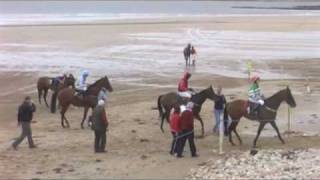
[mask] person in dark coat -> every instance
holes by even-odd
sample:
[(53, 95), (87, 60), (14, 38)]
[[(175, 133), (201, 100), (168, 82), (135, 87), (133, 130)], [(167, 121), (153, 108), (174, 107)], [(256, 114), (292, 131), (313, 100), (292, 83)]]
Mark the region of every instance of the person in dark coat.
[(194, 141), (194, 118), (192, 110), (193, 108), (193, 103), (191, 102), (190, 101), (187, 105), (186, 110), (182, 113), (181, 118), (179, 125), (181, 132), (179, 133), (178, 140), (177, 157), (179, 158), (183, 157), (182, 155), (186, 141), (187, 139), (188, 141), (190, 146), (191, 154), (192, 157), (197, 157), (196, 148)]
[[(219, 86), (217, 90), (217, 95), (218, 99), (215, 101), (214, 108), (214, 114), (216, 122), (214, 127), (213, 130), (214, 133), (218, 133), (219, 132), (220, 124), (222, 120), (223, 112), (226, 102), (225, 96), (222, 93), (222, 88)], [(224, 120), (224, 124), (225, 132), (226, 134), (226, 130), (228, 126), (228, 121), (226, 120)]]
[(98, 102), (98, 105), (94, 108), (92, 116), (92, 127), (95, 133), (95, 140), (94, 149), (96, 153), (102, 153), (107, 151), (105, 151), (106, 141), (106, 132), (108, 127), (108, 123), (105, 110), (105, 104), (104, 100), (100, 99)]
[(28, 96), (27, 96), (24, 101), (19, 107), (18, 110), (18, 114), (17, 118), (18, 122), (18, 126), (22, 125), (21, 126), (22, 128), (22, 132), (19, 138), (18, 137), (12, 145), (12, 146), (16, 151), (18, 146), (22, 141), (23, 141), (26, 136), (28, 139), (29, 146), (30, 148), (34, 148), (36, 147), (32, 138), (31, 122), (33, 118), (33, 114), (36, 110), (36, 106), (32, 103), (31, 98)]

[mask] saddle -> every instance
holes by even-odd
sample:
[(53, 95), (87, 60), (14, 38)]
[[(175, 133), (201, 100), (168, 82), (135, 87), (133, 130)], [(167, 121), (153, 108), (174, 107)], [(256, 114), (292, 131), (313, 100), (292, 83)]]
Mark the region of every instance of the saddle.
[(247, 110), (248, 115), (258, 116), (261, 108), (262, 106), (260, 104), (251, 102), (250, 101), (246, 101), (244, 105)]

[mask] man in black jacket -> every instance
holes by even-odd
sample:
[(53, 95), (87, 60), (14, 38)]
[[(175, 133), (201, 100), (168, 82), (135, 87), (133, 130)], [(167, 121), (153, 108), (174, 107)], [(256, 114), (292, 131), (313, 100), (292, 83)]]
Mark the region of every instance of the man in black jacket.
[(33, 117), (33, 113), (36, 111), (36, 107), (32, 102), (30, 97), (28, 96), (27, 96), (24, 101), (19, 107), (18, 112), (18, 125), (21, 125), (22, 128), (22, 132), (19, 138), (17, 138), (15, 142), (12, 145), (12, 147), (16, 150), (18, 145), (23, 141), (26, 136), (28, 139), (29, 146), (30, 148), (34, 148), (37, 146), (35, 146), (32, 138), (31, 123)]

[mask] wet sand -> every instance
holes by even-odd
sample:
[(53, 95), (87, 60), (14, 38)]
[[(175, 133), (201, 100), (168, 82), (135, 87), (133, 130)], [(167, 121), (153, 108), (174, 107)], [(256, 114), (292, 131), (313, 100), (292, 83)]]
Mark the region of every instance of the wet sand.
[[(79, 127), (83, 109), (72, 107), (66, 115), (70, 122), (71, 128), (66, 130), (61, 127), (59, 114), (50, 114), (48, 109), (43, 105), (39, 105), (36, 95), (36, 82), (38, 77), (48, 74), (54, 74), (62, 71), (60, 67), (43, 71), (29, 72), (13, 72), (9, 70), (0, 73), (0, 80), (3, 84), (0, 88), (0, 178), (26, 179), (37, 178), (172, 178), (183, 178), (187, 176), (191, 168), (195, 168), (210, 159), (220, 159), (218, 152), (218, 137), (212, 134), (212, 128), (214, 124), (212, 110), (213, 102), (209, 101), (205, 102), (201, 114), (204, 120), (205, 128), (205, 137), (201, 139), (197, 138), (196, 143), (200, 158), (191, 158), (187, 146), (184, 159), (177, 159), (169, 155), (169, 148), (171, 140), (168, 124), (165, 124), (165, 134), (160, 131), (160, 123), (157, 111), (151, 109), (156, 106), (157, 95), (176, 90), (176, 85), (184, 69), (182, 65), (177, 71), (169, 74), (164, 73), (134, 72), (135, 79), (127, 81), (132, 76), (124, 72), (115, 73), (110, 76), (114, 91), (110, 96), (109, 104), (106, 109), (110, 123), (110, 129), (107, 135), (107, 154), (93, 154), (93, 133), (88, 127), (83, 130)], [(284, 73), (294, 75), (309, 76), (311, 72), (310, 85), (313, 93), (306, 95), (306, 79), (276, 80), (263, 80), (261, 84), (264, 94), (268, 97), (288, 84), (291, 88), (297, 103), (297, 108), (293, 110), (292, 130), (303, 133), (283, 136), (287, 143), (283, 146), (275, 136), (277, 134), (267, 125), (258, 142), (259, 148), (270, 149), (320, 148), (320, 137), (313, 134), (318, 134), (320, 129), (319, 112), (320, 85), (319, 74), (320, 61), (302, 59), (298, 61), (279, 61), (256, 63), (261, 68), (276, 69), (280, 66), (285, 66)], [(45, 43), (48, 39), (66, 40), (75, 48), (83, 49), (110, 43), (121, 43), (126, 40), (120, 38), (122, 31), (142, 32), (158, 30), (167, 31), (183, 26), (190, 27), (190, 24), (163, 24), (123, 25), (119, 25), (55, 27), (0, 27), (0, 33), (5, 35), (1, 41), (22, 43), (35, 42)], [(191, 26), (203, 25), (209, 28), (224, 29), (269, 30), (290, 31), (298, 29), (315, 30), (319, 27), (319, 19), (264, 18), (258, 19), (234, 18), (223, 18), (210, 22), (193, 22)], [(18, 136), (21, 130), (17, 128), (16, 115), (17, 106), (26, 95), (31, 95), (38, 108), (33, 125), (33, 134), (37, 149), (30, 150), (25, 141), (21, 144), (18, 151), (11, 150), (10, 145), (14, 138)], [(195, 70), (190, 85), (198, 90), (205, 88), (212, 84), (215, 87), (222, 86), (228, 101), (240, 98), (246, 98), (248, 84), (246, 79), (221, 76), (209, 73), (199, 73)], [(225, 138), (224, 144), (225, 156), (231, 153), (249, 151), (257, 128), (257, 123), (242, 119), (239, 126), (239, 132), (244, 142), (242, 146), (231, 146)], [(282, 133), (287, 130), (287, 106), (284, 102), (279, 111), (277, 122)], [(200, 122), (195, 121), (196, 135), (200, 135)], [(89, 80), (93, 81), (100, 72), (93, 72), (97, 74)], [(86, 36), (90, 31), (90, 41)], [(20, 52), (19, 48), (10, 50)], [(225, 66), (233, 66), (225, 62)], [(305, 22), (305, 26), (300, 25)]]

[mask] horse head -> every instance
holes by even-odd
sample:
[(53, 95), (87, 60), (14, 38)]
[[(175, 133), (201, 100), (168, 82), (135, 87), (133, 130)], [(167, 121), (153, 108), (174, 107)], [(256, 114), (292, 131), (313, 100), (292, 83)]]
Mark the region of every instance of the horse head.
[(218, 99), (217, 95), (216, 95), (212, 86), (211, 84), (206, 90), (206, 94), (208, 98), (214, 101), (217, 101)]
[(294, 98), (288, 85), (285, 90), (286, 94), (285, 100), (289, 106), (294, 108), (295, 106), (296, 108), (296, 103)]
[(114, 91), (113, 90), (113, 88), (107, 76), (106, 75), (103, 79), (103, 87), (104, 87), (110, 92)]
[(72, 86), (74, 89), (76, 80), (72, 74), (69, 74), (69, 76), (66, 76), (65, 79), (64, 84), (67, 86)]

